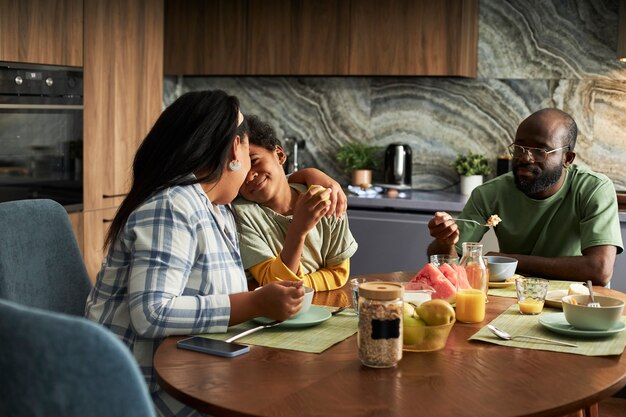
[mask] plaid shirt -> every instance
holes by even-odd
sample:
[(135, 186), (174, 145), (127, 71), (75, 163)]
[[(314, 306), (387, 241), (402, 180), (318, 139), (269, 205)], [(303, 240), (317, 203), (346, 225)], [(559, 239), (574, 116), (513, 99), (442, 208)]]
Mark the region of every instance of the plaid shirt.
[[(189, 186), (176, 186), (157, 192), (134, 211), (109, 251), (86, 305), (85, 316), (108, 327), (128, 345), (139, 364), (152, 392), (159, 390), (153, 374), (152, 358), (160, 342), (167, 336), (226, 331), (230, 316), (229, 294), (247, 291), (247, 284), (240, 256), (235, 221), (229, 206), (212, 206), (199, 184)], [(213, 210), (218, 210), (221, 216), (216, 216)]]

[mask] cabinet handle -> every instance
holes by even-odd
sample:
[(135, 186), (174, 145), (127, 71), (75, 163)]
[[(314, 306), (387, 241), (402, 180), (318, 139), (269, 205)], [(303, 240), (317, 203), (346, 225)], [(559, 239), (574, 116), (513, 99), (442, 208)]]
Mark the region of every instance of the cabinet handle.
[(107, 194), (103, 194), (103, 198), (110, 198), (123, 197), (127, 196), (127, 193), (122, 193), (124, 194), (113, 194), (109, 195)]
[(113, 219), (109, 219), (105, 218), (103, 219), (103, 223), (112, 223), (113, 221)]

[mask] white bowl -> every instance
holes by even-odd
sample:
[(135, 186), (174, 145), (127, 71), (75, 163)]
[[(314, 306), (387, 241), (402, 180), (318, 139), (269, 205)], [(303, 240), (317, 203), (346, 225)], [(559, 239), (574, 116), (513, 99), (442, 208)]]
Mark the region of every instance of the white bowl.
[[(585, 330), (594, 330), (599, 331), (608, 330), (614, 327), (621, 318), (624, 307), (624, 302), (616, 298), (598, 295), (594, 297), (601, 307), (586, 307), (589, 296), (585, 295), (569, 295), (562, 298), (562, 306), (566, 321), (575, 328)], [(576, 300), (577, 304), (572, 304), (572, 300)]]
[(508, 257), (500, 256), (486, 256), (488, 266), (489, 276), (489, 281), (503, 281), (514, 276), (518, 262), (516, 259)]
[(314, 292), (315, 292), (313, 288), (307, 287), (303, 287), (305, 291), (305, 294), (302, 302), (301, 309), (292, 317), (297, 317), (306, 314), (309, 310), (311, 306), (313, 298)]

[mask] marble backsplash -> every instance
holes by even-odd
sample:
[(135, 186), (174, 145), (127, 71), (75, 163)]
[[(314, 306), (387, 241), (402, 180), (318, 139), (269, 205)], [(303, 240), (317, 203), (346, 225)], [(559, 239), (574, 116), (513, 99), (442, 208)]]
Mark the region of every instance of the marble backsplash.
[[(424, 190), (457, 190), (458, 177), (450, 165), (458, 153), (472, 152), (485, 154), (494, 164), (498, 155), (505, 154), (506, 146), (512, 142), (517, 125), (529, 114), (543, 107), (557, 107), (571, 114), (578, 124), (577, 162), (609, 176), (618, 190), (626, 190), (626, 66), (615, 59), (618, 24), (619, 0), (481, 0), (479, 15), (478, 78), (386, 77), (166, 77), (164, 84), (164, 106), (185, 92), (202, 89), (222, 89), (240, 98), (243, 113), (255, 113), (272, 124), (281, 138), (305, 139), (303, 165), (318, 167), (343, 182), (348, 182), (348, 176), (334, 158), (339, 145), (349, 142), (365, 142), (385, 148), (390, 143), (403, 142), (411, 145), (413, 152), (413, 187)], [(375, 179), (382, 180), (380, 172)]]

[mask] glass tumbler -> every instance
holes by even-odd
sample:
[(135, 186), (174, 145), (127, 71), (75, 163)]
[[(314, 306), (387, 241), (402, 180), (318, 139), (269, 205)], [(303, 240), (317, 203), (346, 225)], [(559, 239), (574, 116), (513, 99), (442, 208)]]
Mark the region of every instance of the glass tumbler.
[(549, 281), (541, 278), (516, 278), (516, 289), (520, 314), (531, 315), (541, 314), (543, 308), (549, 285)]

